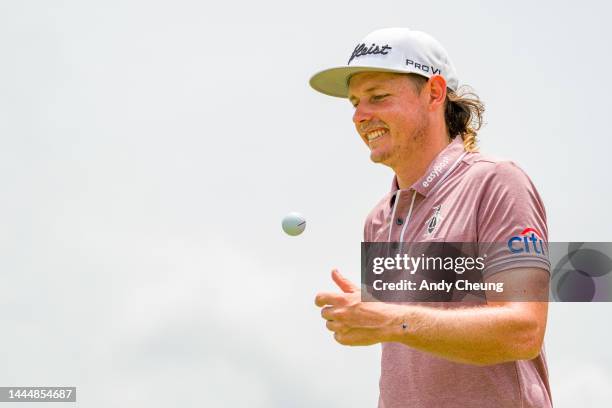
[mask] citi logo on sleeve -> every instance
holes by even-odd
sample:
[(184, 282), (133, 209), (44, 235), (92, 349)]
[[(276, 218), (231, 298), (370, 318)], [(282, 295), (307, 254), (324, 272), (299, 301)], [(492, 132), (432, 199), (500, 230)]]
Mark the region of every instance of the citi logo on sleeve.
[(519, 235), (511, 237), (508, 242), (508, 247), (511, 253), (531, 253), (532, 251), (537, 254), (544, 254), (542, 235), (536, 230), (532, 228), (525, 228)]
[(354, 58), (359, 57), (364, 55), (375, 54), (387, 55), (388, 51), (393, 48), (387, 44), (381, 46), (373, 44), (368, 48), (365, 43), (361, 43), (356, 46), (347, 64), (348, 66)]

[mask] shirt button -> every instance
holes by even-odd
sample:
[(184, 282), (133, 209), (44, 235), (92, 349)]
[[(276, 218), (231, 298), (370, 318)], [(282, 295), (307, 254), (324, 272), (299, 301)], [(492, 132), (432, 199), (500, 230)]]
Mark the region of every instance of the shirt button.
[(403, 219), (401, 218), (397, 218), (396, 222), (398, 226), (399, 225), (402, 225), (403, 223)]

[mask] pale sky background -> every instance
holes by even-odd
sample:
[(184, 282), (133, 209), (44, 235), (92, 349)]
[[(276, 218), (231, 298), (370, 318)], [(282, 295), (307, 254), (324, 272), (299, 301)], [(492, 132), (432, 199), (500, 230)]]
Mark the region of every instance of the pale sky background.
[[(542, 194), (548, 213), (551, 241), (612, 241), (609, 141), (610, 133), (611, 7), (601, 1), (425, 2), (311, 1), (307, 2), (99, 1), (5, 1), (0, 2), (0, 293), (0, 386), (55, 385), (78, 386), (79, 407), (374, 407), (378, 396), (379, 347), (349, 348), (335, 344), (312, 302), (317, 291), (333, 289), (328, 271), (336, 266), (357, 282), (363, 218), (390, 186), (390, 170), (370, 163), (368, 152), (353, 129), (349, 102), (314, 93), (306, 82), (318, 69), (344, 64), (356, 43), (369, 32), (380, 27), (405, 26), (434, 34), (450, 53), (462, 82), (471, 85), (487, 104), (486, 125), (480, 134), (482, 151), (513, 160), (526, 170)], [(546, 344), (555, 407), (604, 407), (612, 400), (612, 353), (611, 304), (552, 304)], [(299, 210), (309, 219), (306, 232), (296, 239), (284, 235), (279, 225), (283, 214)]]

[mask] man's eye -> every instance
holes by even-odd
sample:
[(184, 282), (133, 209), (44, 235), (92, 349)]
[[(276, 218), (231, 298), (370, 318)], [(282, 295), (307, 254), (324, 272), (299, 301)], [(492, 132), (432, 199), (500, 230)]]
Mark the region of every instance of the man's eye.
[(386, 97), (390, 95), (388, 94), (381, 94), (379, 95), (374, 95), (371, 97), (372, 101), (378, 101), (382, 100)]

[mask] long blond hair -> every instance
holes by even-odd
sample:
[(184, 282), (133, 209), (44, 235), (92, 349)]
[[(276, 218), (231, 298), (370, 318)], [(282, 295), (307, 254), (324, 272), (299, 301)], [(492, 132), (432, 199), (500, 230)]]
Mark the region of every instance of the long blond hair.
[[(459, 135), (462, 137), (465, 151), (472, 152), (478, 151), (477, 138), (477, 131), (483, 126), (483, 116), (485, 108), (482, 102), (472, 89), (467, 86), (461, 86), (456, 92), (448, 89), (445, 104), (445, 121), (449, 134), (452, 139)], [(419, 94), (424, 85), (429, 79), (417, 74), (407, 74), (413, 81)]]

